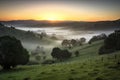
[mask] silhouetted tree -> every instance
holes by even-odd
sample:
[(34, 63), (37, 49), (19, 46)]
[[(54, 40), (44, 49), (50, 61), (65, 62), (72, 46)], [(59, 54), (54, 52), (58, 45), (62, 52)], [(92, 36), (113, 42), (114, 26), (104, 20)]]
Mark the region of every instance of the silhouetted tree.
[(62, 44), (62, 46), (66, 47), (70, 47), (71, 46), (70, 42), (71, 41), (66, 39), (64, 40), (63, 40), (61, 44)]
[(29, 60), (29, 55), (27, 50), (23, 48), (23, 47), (20, 41), (18, 40), (14, 37), (6, 36), (2, 36), (4, 37), (0, 37), (0, 64), (3, 68), (4, 69), (11, 69), (9, 68), (14, 67), (20, 64), (21, 65), (22, 65), (26, 64)]
[(76, 46), (77, 45), (77, 41), (74, 39), (72, 39), (71, 42), (72, 46)]
[(93, 42), (100, 40), (106, 39), (107, 38), (106, 34), (102, 33), (102, 34), (95, 36), (94, 36), (87, 42), (90, 44)]
[(67, 59), (71, 57), (72, 53), (71, 53), (67, 50), (62, 50), (61, 53), (61, 58), (62, 60)]
[(74, 53), (77, 58), (79, 55), (79, 51), (77, 51)]
[(61, 52), (60, 48), (56, 47), (54, 48), (53, 49), (51, 55), (52, 57), (57, 59), (58, 57), (59, 59), (59, 55)]
[(86, 38), (82, 37), (81, 39), (80, 37), (79, 45), (83, 45), (86, 41)]
[(120, 50), (120, 30), (116, 30), (115, 32), (110, 34), (104, 41), (104, 45), (99, 49), (99, 54), (103, 54), (110, 53), (115, 51)]
[(70, 58), (72, 54), (67, 50), (62, 50), (58, 48), (53, 48), (52, 53), (51, 52), (52, 57), (58, 59), (58, 60), (62, 60)]

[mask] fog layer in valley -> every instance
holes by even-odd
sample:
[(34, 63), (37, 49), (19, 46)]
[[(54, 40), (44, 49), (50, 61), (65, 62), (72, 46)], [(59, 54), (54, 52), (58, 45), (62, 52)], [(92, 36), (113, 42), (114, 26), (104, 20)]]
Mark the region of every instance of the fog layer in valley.
[(87, 41), (87, 43), (90, 39), (91, 38), (94, 36), (104, 33), (107, 35), (114, 31), (115, 30), (107, 31), (82, 31), (84, 30), (80, 31), (79, 31), (68, 29), (65, 28), (65, 29), (62, 27), (48, 27), (42, 28), (44, 27), (40, 28), (35, 28), (21, 27), (15, 27), (18, 29), (28, 31), (32, 31), (36, 33), (46, 32), (49, 36), (54, 35), (52, 34), (56, 35), (56, 38), (57, 36), (60, 40), (61, 43), (61, 40), (66, 39), (80, 39), (81, 37), (85, 37)]
[(47, 27), (43, 28), (45, 27), (40, 28), (36, 28), (35, 26), (35, 28), (27, 27), (15, 27), (18, 29), (26, 31), (31, 31), (35, 33), (47, 32), (46, 33), (48, 34), (46, 35), (52, 36), (53, 35), (57, 37), (58, 39), (59, 40), (54, 40), (56, 41), (52, 44), (50, 44), (46, 45), (37, 43), (23, 42), (23, 46), (28, 49), (30, 50), (28, 51), (36, 50), (34, 49), (38, 46), (40, 46), (44, 47), (44, 49), (49, 56), (53, 48), (61, 45), (62, 40), (67, 39), (80, 39), (82, 37), (86, 38), (86, 42), (88, 42), (90, 39), (91, 38), (94, 36), (104, 33), (107, 35), (112, 32), (114, 31), (110, 30), (112, 31), (78, 31), (65, 28), (65, 29), (62, 27)]

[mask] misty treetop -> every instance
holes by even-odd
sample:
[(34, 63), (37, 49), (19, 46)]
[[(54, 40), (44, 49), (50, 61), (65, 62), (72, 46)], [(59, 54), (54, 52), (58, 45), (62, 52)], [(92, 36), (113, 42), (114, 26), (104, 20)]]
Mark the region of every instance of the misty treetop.
[(79, 39), (75, 39), (67, 40), (69, 39), (64, 39), (61, 44), (63, 47), (68, 47), (69, 48), (77, 46), (81, 46), (86, 42), (86, 38), (83, 37)]

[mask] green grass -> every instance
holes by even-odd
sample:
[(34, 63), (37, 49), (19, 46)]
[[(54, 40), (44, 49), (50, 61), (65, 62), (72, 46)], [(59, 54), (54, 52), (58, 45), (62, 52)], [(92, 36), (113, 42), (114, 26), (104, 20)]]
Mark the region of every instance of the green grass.
[[(1, 71), (0, 74), (0, 80), (120, 80), (120, 51), (112, 54), (100, 55), (98, 55), (98, 51), (99, 47), (103, 44), (103, 41), (98, 41), (100, 42), (96, 42), (91, 45), (85, 45), (81, 47), (77, 47), (72, 49), (71, 51), (73, 52), (79, 49), (80, 55), (79, 57), (73, 57), (67, 61), (50, 65), (39, 65), (23, 66), (19, 66), (15, 69), (8, 71)], [(116, 58), (114, 57), (117, 56)]]
[(99, 56), (98, 53), (99, 48), (103, 45), (103, 41), (100, 41), (96, 42), (90, 45), (88, 44), (82, 45), (84, 46), (76, 47), (71, 50), (70, 50), (73, 54), (75, 51), (79, 51), (80, 56), (78, 57), (73, 57), (72, 61), (73, 60), (77, 60), (78, 58), (78, 60), (85, 59), (92, 58), (96, 56)]

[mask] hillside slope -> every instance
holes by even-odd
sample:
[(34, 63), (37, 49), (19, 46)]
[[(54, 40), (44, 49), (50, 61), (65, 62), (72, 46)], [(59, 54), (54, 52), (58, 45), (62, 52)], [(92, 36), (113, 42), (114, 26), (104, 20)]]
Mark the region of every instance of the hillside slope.
[(91, 45), (87, 45), (81, 48), (79, 47), (74, 49), (73, 51), (75, 50), (79, 50), (81, 53), (79, 57), (72, 58), (69, 62), (58, 63), (50, 65), (42, 65), (24, 66), (20, 66), (17, 68), (8, 72), (4, 71), (1, 71), (0, 74), (0, 80), (54, 80), (52, 79), (57, 80), (120, 80), (120, 51), (112, 54), (104, 55), (100, 56), (97, 54), (97, 50), (101, 45), (104, 42), (100, 41)]
[(16, 29), (13, 27), (7, 27), (0, 23), (0, 36), (5, 36), (6, 35), (13, 36), (22, 41), (22, 42), (26, 41), (24, 42), (29, 42), (34, 43), (32, 42), (39, 43), (47, 43), (51, 42), (50, 39), (43, 38), (41, 39), (39, 34), (34, 33), (29, 31), (24, 31)]

